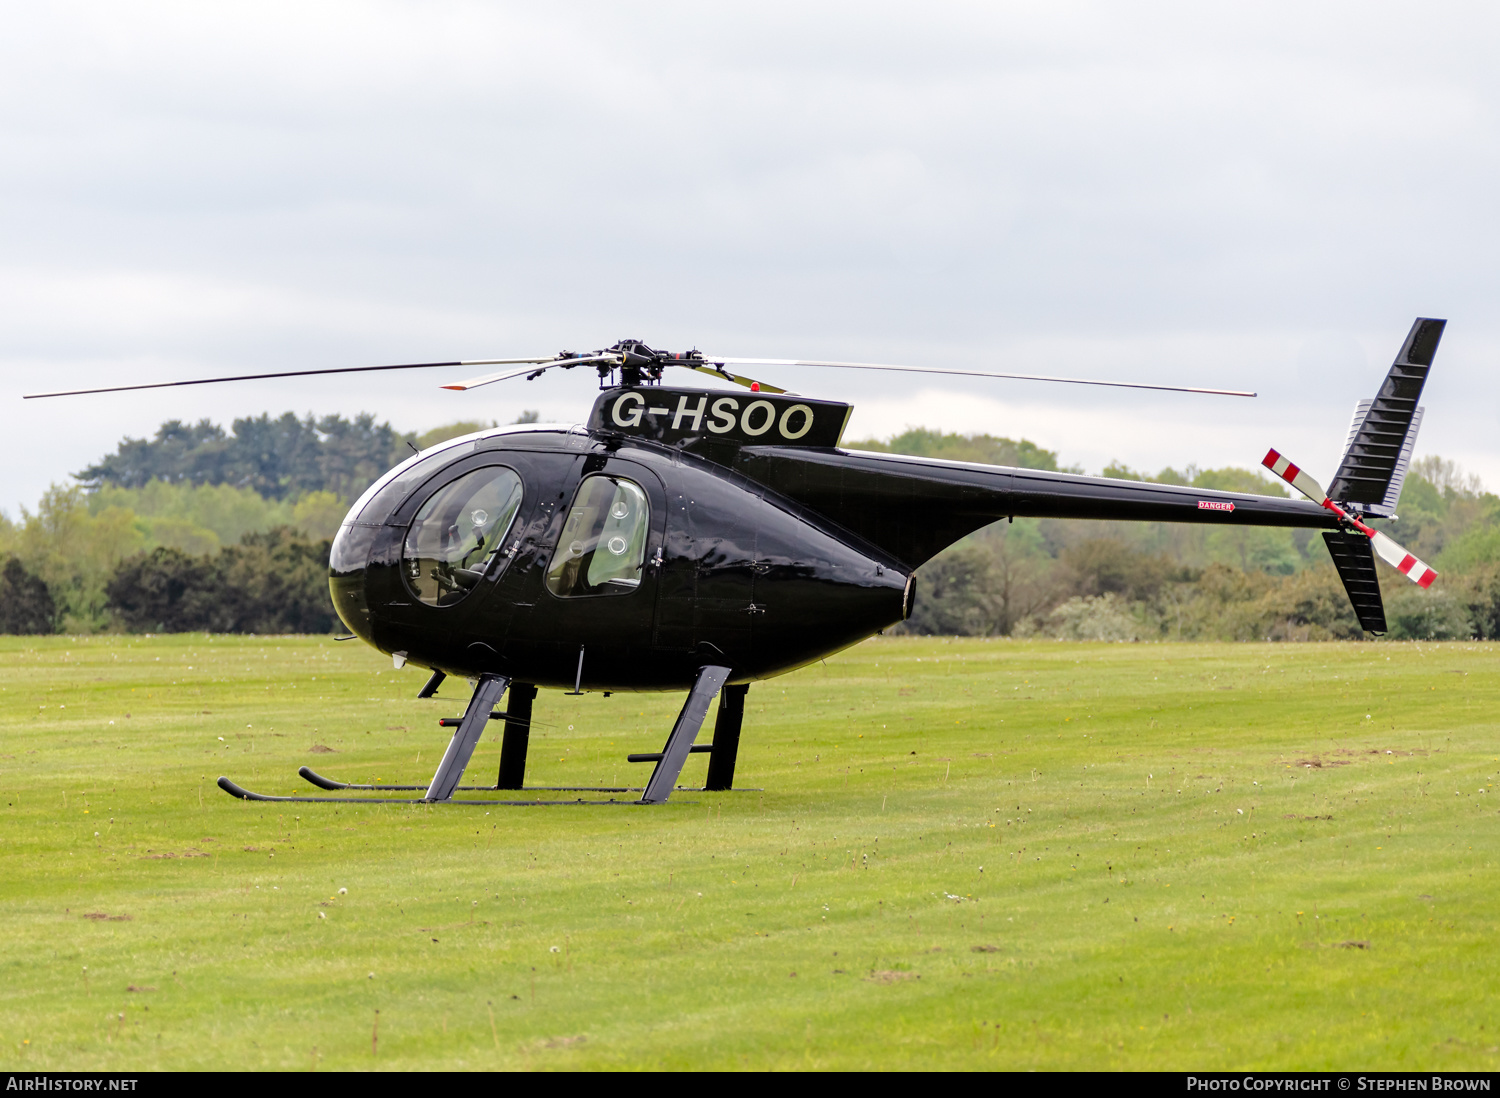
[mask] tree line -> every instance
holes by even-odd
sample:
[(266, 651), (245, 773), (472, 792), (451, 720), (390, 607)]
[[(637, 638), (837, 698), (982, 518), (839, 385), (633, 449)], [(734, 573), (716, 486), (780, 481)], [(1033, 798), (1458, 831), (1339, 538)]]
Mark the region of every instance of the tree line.
[[(34, 510), (23, 508), (17, 521), (0, 514), (0, 634), (113, 631), (325, 632), (339, 627), (327, 592), (326, 571), (330, 541), (352, 501), (367, 485), (414, 450), (496, 424), (458, 421), (420, 434), (402, 433), (369, 415), (304, 417), (288, 414), (237, 419), (228, 431), (206, 420), (191, 426), (168, 420), (148, 439), (123, 439), (112, 453), (75, 475), (75, 484), (50, 487)], [(517, 422), (536, 421), (536, 412), (524, 412)]]
[(166, 546), (143, 548), (141, 525), (130, 512), (115, 507), (92, 515), (80, 488), (52, 490), (36, 513), (0, 532), (9, 552), (0, 556), (0, 634), (35, 634), (119, 631), (136, 632), (200, 631), (254, 633), (329, 632), (339, 625), (328, 594), (327, 571), (331, 539), (311, 537), (288, 526), (245, 533), (236, 544), (197, 554)]
[(328, 491), (349, 499), (406, 454), (409, 439), (367, 413), (348, 419), (338, 415), (298, 417), (290, 411), (274, 419), (268, 414), (234, 420), (230, 432), (206, 419), (191, 425), (175, 419), (162, 424), (152, 439), (124, 439), (114, 452), (75, 476), (88, 487), (107, 485), (137, 490), (155, 481), (196, 485), (228, 485), (249, 489), (270, 500), (316, 491)]
[[(77, 475), (74, 486), (55, 486), (16, 522), (0, 514), (0, 633), (126, 631), (321, 632), (339, 627), (325, 587), (329, 543), (353, 496), (414, 448), (484, 428), (482, 423), (453, 423), (421, 435), (403, 434), (369, 417), (298, 417), (237, 419), (228, 433), (210, 423), (165, 422), (151, 440), (124, 439), (113, 453)], [(1320, 536), (1308, 530), (1020, 519), (980, 530), (920, 568), (914, 616), (899, 628), (916, 633), (1112, 640), (1314, 640), (1363, 636)], [(1413, 464), (1389, 533), (1440, 570), (1438, 581), (1426, 592), (1381, 568), (1390, 634), (1398, 638), (1500, 637), (1500, 500), (1450, 462), (1428, 456)], [(854, 448), (1080, 473), (1029, 440), (914, 429), (888, 440), (851, 442)], [(1151, 476), (1112, 462), (1103, 476), (1286, 496), (1280, 484), (1246, 468), (1164, 470)]]

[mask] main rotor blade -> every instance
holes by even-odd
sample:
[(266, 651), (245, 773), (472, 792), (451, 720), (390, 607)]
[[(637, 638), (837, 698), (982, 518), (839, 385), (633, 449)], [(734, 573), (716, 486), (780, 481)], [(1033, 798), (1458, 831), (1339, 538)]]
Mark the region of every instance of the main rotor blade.
[(675, 362), (671, 364), (700, 372), (729, 381), (755, 391), (761, 391), (779, 394), (787, 393), (785, 389), (722, 369), (716, 369), (712, 366), (691, 364), (684, 362)]
[(720, 364), (736, 364), (811, 367), (868, 370), (1053, 382), (1073, 384), (1244, 397), (1257, 397), (1256, 392), (1195, 387), (1176, 386), (1038, 375), (916, 367), (897, 365), (811, 360), (724, 358), (704, 356), (708, 362)]
[(64, 396), (82, 395), (230, 382), (307, 376), (460, 366), (497, 365), (550, 362), (556, 356), (547, 356), (540, 358), (521, 358), (455, 361), (304, 370), (195, 379), (180, 381), (25, 394), (22, 399), (35, 399)]
[(465, 391), (523, 375), (528, 375), (533, 378), (548, 370), (559, 367), (568, 368), (584, 364), (600, 362), (619, 362), (619, 356), (611, 354), (600, 354), (559, 360), (555, 358), (544, 360), (499, 360), (506, 362), (528, 362), (539, 364), (538, 368), (499, 372), (468, 379), (458, 383), (443, 385), (442, 388), (457, 391)]

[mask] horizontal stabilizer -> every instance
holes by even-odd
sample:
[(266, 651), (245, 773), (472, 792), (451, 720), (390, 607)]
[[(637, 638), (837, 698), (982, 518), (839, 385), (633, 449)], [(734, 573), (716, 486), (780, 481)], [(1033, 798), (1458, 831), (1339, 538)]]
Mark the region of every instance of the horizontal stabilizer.
[(1362, 628), (1373, 633), (1384, 634), (1387, 627), (1370, 538), (1359, 532), (1330, 531), (1323, 534), (1332, 558)]
[(1350, 442), (1329, 488), (1329, 498), (1344, 504), (1358, 505), (1359, 510), (1395, 505), (1389, 493), (1393, 487), (1398, 494), (1420, 421), (1419, 399), (1447, 321), (1418, 317), (1380, 389), (1352, 431)]

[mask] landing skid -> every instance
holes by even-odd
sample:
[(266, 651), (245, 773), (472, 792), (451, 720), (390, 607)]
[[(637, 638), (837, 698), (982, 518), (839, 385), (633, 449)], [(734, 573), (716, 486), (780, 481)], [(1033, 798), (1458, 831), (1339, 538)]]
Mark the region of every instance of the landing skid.
[(430, 800), (414, 798), (387, 798), (292, 796), (265, 794), (245, 789), (227, 777), (221, 776), (217, 782), (218, 787), (234, 797), (249, 801), (288, 803), (436, 805), (481, 807), (500, 806), (528, 807), (598, 805), (639, 805), (642, 801), (615, 799), (599, 801), (571, 800)]
[[(319, 774), (305, 765), (297, 771), (300, 776), (315, 786), (327, 790), (400, 791), (427, 791), (428, 785), (363, 784), (342, 782)], [(524, 786), (519, 791), (627, 792), (642, 792), (645, 787), (591, 786)], [(502, 787), (498, 786), (457, 786), (454, 792), (500, 792)]]
[[(326, 791), (411, 792), (424, 794), (419, 798), (298, 796), (263, 794), (246, 789), (223, 775), (216, 784), (230, 795), (243, 800), (290, 803), (435, 804), (524, 807), (554, 805), (662, 804), (676, 791), (730, 791), (747, 686), (725, 686), (730, 668), (708, 665), (700, 668), (687, 698), (661, 752), (632, 755), (627, 761), (656, 763), (646, 786), (525, 786), (523, 779), (535, 686), (515, 683), (507, 713), (494, 712), (510, 684), (508, 676), (481, 675), (461, 720), (441, 719), (440, 725), (457, 728), (430, 784), (393, 785), (343, 782), (321, 775), (304, 765), (298, 775)], [(490, 720), (505, 720), (500, 770), (496, 786), (462, 786), (458, 784), (483, 731)], [(639, 800), (527, 799), (453, 801), (454, 792), (510, 792), (641, 793)], [(712, 752), (707, 782), (703, 790), (686, 790), (675, 784), (690, 753)], [(693, 744), (715, 695), (721, 695), (713, 744)], [(436, 672), (420, 696), (430, 696), (441, 675)]]
[[(298, 775), (315, 786), (328, 791), (350, 790), (390, 792), (415, 791), (424, 791), (428, 789), (428, 785), (401, 785), (382, 783), (347, 783), (320, 774), (306, 766), (301, 766)], [(596, 792), (605, 793), (628, 792), (643, 792), (645, 787), (595, 786), (524, 786), (517, 792)], [(502, 792), (504, 787), (496, 786), (459, 786), (455, 792)], [(685, 787), (678, 785), (676, 792), (700, 792), (717, 791), (709, 787)], [(764, 788), (737, 787), (726, 792), (763, 792)]]

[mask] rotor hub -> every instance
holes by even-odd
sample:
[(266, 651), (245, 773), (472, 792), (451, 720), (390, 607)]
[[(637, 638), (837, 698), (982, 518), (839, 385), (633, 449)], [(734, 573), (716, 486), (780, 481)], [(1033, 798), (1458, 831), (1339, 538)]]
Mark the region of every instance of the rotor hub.
[(619, 386), (631, 388), (660, 384), (666, 367), (670, 365), (699, 366), (705, 363), (703, 355), (696, 350), (680, 353), (659, 351), (638, 340), (622, 340), (598, 353), (609, 358), (596, 364), (602, 388), (615, 387), (615, 372), (619, 373)]

